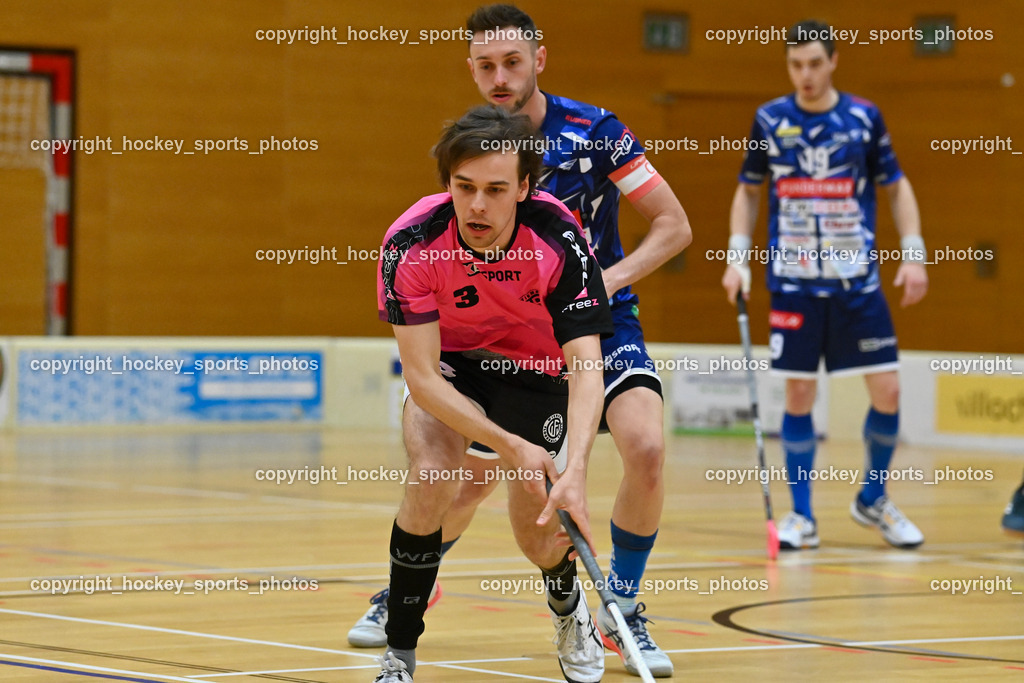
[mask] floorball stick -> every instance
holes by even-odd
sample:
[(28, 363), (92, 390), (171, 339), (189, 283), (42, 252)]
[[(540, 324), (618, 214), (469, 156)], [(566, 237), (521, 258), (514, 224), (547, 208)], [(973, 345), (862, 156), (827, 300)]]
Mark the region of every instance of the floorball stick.
[[(608, 582), (596, 560), (588, 544), (568, 511), (559, 509), (557, 512), (561, 522), (575, 548), (577, 555), (582, 562), (595, 586), (605, 607), (616, 623), (615, 642), (626, 652), (626, 656), (633, 664), (644, 683), (655, 683), (655, 680), (642, 657), (638, 646), (626, 622), (613, 593), (608, 586)], [(547, 481), (547, 488), (550, 493), (551, 482)]]
[(746, 361), (746, 371), (751, 405), (751, 409), (756, 442), (758, 451), (758, 461), (766, 519), (768, 557), (773, 561), (777, 558), (779, 550), (779, 541), (777, 529), (774, 521), (769, 486), (770, 477), (766, 465), (763, 433), (759, 416), (756, 377), (755, 379), (747, 307), (741, 291), (737, 295), (738, 321), (742, 343)]

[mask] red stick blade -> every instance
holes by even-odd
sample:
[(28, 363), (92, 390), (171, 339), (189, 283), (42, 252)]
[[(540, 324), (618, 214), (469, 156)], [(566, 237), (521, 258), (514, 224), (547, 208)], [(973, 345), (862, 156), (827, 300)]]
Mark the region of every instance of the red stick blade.
[(768, 557), (773, 561), (777, 559), (780, 545), (777, 529), (773, 520), (769, 520), (766, 522), (767, 528), (767, 549)]

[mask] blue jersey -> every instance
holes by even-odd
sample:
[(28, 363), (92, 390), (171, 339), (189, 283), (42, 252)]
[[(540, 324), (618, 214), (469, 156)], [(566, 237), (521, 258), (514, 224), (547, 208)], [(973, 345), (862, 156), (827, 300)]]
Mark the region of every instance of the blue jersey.
[(836, 106), (827, 112), (810, 113), (799, 108), (793, 94), (770, 101), (758, 109), (750, 137), (752, 150), (747, 152), (740, 175), (740, 182), (758, 184), (769, 179), (769, 245), (768, 289), (775, 292), (794, 292), (822, 296), (838, 292), (876, 289), (879, 281), (876, 247), (876, 183), (884, 185), (897, 181), (902, 175), (880, 112), (872, 102), (841, 92)]
[[(546, 115), (540, 129), (546, 139), (543, 163), (545, 167), (540, 185), (566, 205), (580, 223), (601, 268), (607, 268), (625, 258), (618, 230), (618, 216), (620, 191), (634, 202), (664, 181), (645, 158), (643, 146), (626, 126), (610, 112), (595, 106), (544, 93), (547, 103)], [(637, 298), (628, 286), (608, 295), (612, 304), (636, 304)]]

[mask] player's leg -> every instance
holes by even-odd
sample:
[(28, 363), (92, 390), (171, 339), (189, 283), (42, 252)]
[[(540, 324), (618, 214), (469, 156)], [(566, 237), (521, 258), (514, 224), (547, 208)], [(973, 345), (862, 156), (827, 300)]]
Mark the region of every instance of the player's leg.
[(782, 519), (778, 528), (780, 550), (794, 550), (819, 547), (820, 541), (812, 506), (811, 476), (817, 445), (812, 415), (817, 386), (817, 370), (824, 342), (825, 302), (820, 298), (793, 294), (771, 293), (770, 344), (773, 372), (786, 378), (786, 403), (781, 428), (781, 439), (784, 452), (788, 482), (794, 509)]
[(899, 379), (896, 370), (865, 375), (865, 381), (871, 404), (864, 423), (863, 434), (866, 450), (866, 463), (864, 484), (859, 495), (860, 501), (865, 505), (870, 506), (879, 498), (885, 494), (885, 481), (887, 477), (881, 474), (888, 471), (896, 445), (899, 425)]
[[(609, 585), (638, 644), (640, 652), (652, 674), (657, 677), (671, 676), (674, 668), (670, 658), (654, 641), (647, 629), (647, 619), (642, 615), (647, 606), (636, 601), (648, 560), (656, 539), (664, 501), (663, 467), (664, 463), (663, 402), (660, 394), (647, 386), (635, 386), (614, 397), (607, 407), (606, 420), (623, 462), (623, 478), (616, 497), (610, 524), (613, 547), (609, 575)], [(602, 604), (598, 609), (598, 623), (605, 645), (617, 651), (609, 635), (615, 630), (613, 619)], [(638, 673), (620, 651), (620, 657), (632, 675)]]
[(895, 333), (888, 307), (881, 290), (832, 297), (826, 351), (826, 363), (831, 374), (864, 374), (871, 404), (864, 422), (865, 462), (864, 484), (851, 504), (851, 517), (861, 525), (879, 528), (886, 542), (895, 547), (910, 549), (919, 546), (924, 540), (923, 534), (892, 502), (886, 493), (885, 483), (898, 439), (899, 405), (898, 352)]
[(488, 449), (478, 449), (476, 444), (472, 444), (463, 466), (463, 478), (455, 500), (445, 516), (442, 525), (446, 544), (454, 545), (455, 541), (468, 529), (478, 507), (497, 487), (499, 480), (495, 475), (500, 467), (500, 459)]
[[(603, 426), (609, 428), (623, 463), (623, 474), (614, 504), (610, 525), (613, 550), (610, 562), (609, 585), (638, 644), (641, 654), (652, 674), (659, 677), (670, 676), (674, 670), (671, 660), (657, 645), (647, 631), (647, 619), (642, 614), (646, 606), (635, 601), (656, 538), (664, 502), (663, 470), (665, 454), (663, 404), (660, 381), (646, 347), (635, 307), (621, 305), (613, 308), (615, 335), (602, 341), (602, 354), (607, 361), (604, 376), (606, 392)], [(618, 649), (609, 634), (615, 631), (614, 621), (602, 603), (598, 609), (597, 621), (605, 645), (619, 654), (629, 672), (636, 675), (635, 668)]]
[(1024, 534), (1024, 480), (1018, 488), (1017, 488), (1006, 508), (1002, 520), (1002, 528), (1008, 533), (1016, 535)]
[(585, 593), (578, 582), (576, 561), (569, 559), (569, 550), (556, 544), (555, 534), (560, 528), (558, 517), (554, 517), (543, 527), (536, 526), (536, 520), (543, 509), (544, 501), (526, 491), (523, 482), (510, 479), (508, 483), (509, 517), (517, 543), (526, 557), (540, 568), (555, 629), (555, 641), (560, 667), (566, 680), (587, 683), (601, 681), (604, 670), (604, 650), (594, 621), (589, 611)]
[(406, 403), (403, 418), (403, 437), (409, 461), (409, 480), (392, 530), (390, 544), (390, 578), (387, 603), (388, 617), (386, 626), (388, 653), (385, 660), (385, 672), (389, 661), (400, 660), (411, 675), (415, 668), (415, 646), (424, 629), (423, 618), (436, 577), (441, 557), (441, 521), (457, 495), (459, 483), (450, 477), (437, 476), (439, 472), (456, 470), (463, 465), (466, 445), (464, 437), (445, 425), (421, 408), (410, 398)]
[[(497, 483), (487, 478), (487, 471), (493, 472), (493, 463), (497, 461), (497, 455), (485, 447), (474, 443), (467, 452), (478, 457), (466, 458), (463, 468), (466, 473), (460, 483), (458, 494), (442, 520), (442, 558), (454, 545), (463, 532), (468, 528), (477, 507), (496, 487)], [(348, 631), (347, 638), (350, 646), (370, 648), (383, 647), (388, 643), (385, 629), (388, 619), (388, 602), (389, 590), (385, 588), (370, 598), (370, 606)], [(466, 370), (466, 359), (444, 353), (450, 374), (454, 374), (451, 364), (457, 365), (462, 371), (457, 380), (461, 391), (478, 399), (487, 394), (473, 381), (473, 373)], [(440, 600), (442, 593), (440, 583), (435, 581), (427, 603), (428, 610)], [(409, 393), (406, 388), (404, 400), (408, 403)]]
[[(498, 461), (474, 456), (475, 451), (471, 448), (463, 465), (463, 480), (459, 483), (458, 494), (442, 520), (442, 537), (441, 554), (443, 558), (470, 525), (477, 507), (498, 485), (493, 476), (494, 468)], [(388, 588), (384, 588), (370, 598), (370, 606), (349, 630), (347, 637), (349, 643), (355, 647), (375, 648), (385, 646), (387, 642), (385, 629), (388, 619)], [(439, 581), (435, 581), (427, 603), (428, 610), (438, 603), (442, 595), (442, 589)]]
[[(539, 567), (541, 572), (556, 634), (555, 641), (561, 670), (568, 681), (600, 681), (604, 670), (604, 651), (588, 608), (585, 595), (578, 584), (576, 561), (568, 559), (569, 551), (556, 543), (555, 533), (561, 528), (557, 515), (544, 527), (538, 527), (535, 522), (544, 507), (545, 499), (527, 492), (519, 472), (507, 471), (509, 517), (517, 543), (527, 558)], [(567, 385), (542, 378), (525, 378), (530, 387), (525, 390), (508, 390), (496, 402), (490, 414), (497, 424), (537, 445), (547, 449), (559, 471), (563, 471), (566, 465), (565, 429), (567, 425)]]

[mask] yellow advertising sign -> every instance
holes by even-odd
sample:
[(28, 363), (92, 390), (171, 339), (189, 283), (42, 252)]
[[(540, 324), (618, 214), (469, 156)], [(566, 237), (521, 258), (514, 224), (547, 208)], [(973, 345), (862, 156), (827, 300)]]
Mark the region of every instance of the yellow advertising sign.
[(937, 375), (936, 380), (936, 432), (962, 434), (1024, 436), (1024, 377), (999, 375)]

